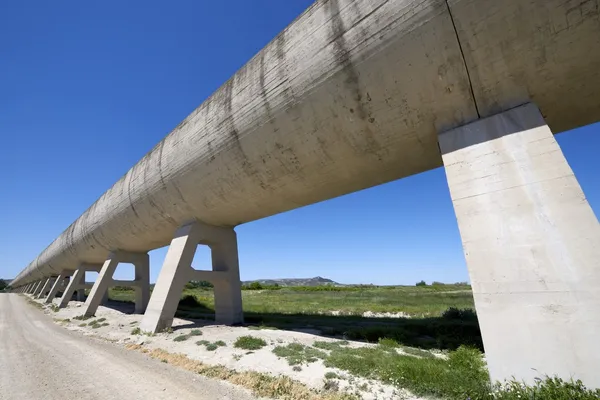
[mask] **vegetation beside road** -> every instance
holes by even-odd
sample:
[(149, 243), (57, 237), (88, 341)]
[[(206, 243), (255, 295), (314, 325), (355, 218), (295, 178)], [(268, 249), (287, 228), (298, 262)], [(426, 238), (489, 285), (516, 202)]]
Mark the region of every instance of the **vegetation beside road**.
[[(405, 345), (426, 349), (455, 349), (462, 345), (468, 345), (482, 349), (482, 343), (476, 316), (473, 310), (473, 300), (469, 285), (464, 284), (448, 285), (439, 284), (423, 286), (341, 286), (323, 286), (274, 288), (243, 291), (243, 302), (245, 321), (259, 328), (283, 329), (287, 330), (308, 329), (319, 332), (323, 335), (370, 342), (376, 342), (381, 338), (391, 338)], [(214, 298), (212, 288), (205, 286), (187, 286), (178, 307), (177, 317), (193, 319), (211, 319), (214, 314)], [(132, 302), (134, 298), (134, 291), (127, 288), (110, 289), (109, 298), (113, 300)], [(373, 318), (378, 313), (400, 313), (407, 318), (385, 317)]]

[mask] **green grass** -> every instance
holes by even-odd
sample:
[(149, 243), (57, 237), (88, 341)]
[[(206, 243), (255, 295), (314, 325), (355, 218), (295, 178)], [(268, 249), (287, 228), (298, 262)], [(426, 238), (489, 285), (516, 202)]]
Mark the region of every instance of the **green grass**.
[(131, 332), (131, 335), (141, 335), (141, 329), (138, 327), (134, 328)]
[[(259, 291), (249, 290), (242, 292), (244, 312), (266, 314), (310, 314), (337, 311), (343, 314), (360, 315), (365, 312), (401, 312), (416, 316), (439, 316), (450, 307), (461, 309), (474, 307), (470, 286), (466, 285), (431, 285), (422, 287), (408, 286), (388, 286), (384, 287), (370, 286), (330, 287), (301, 287)], [(185, 300), (186, 295), (192, 297), (208, 312), (214, 312), (214, 298), (212, 289), (184, 289), (179, 309), (198, 307), (193, 301)], [(109, 289), (109, 299), (117, 301), (134, 302), (135, 290), (117, 290)]]
[(315, 362), (320, 359), (323, 359), (327, 357), (327, 353), (321, 350), (308, 346), (297, 343), (292, 343), (285, 346), (278, 346), (272, 351), (276, 356), (286, 359), (289, 365), (300, 365)]
[(214, 351), (219, 347), (225, 347), (226, 343), (224, 341), (220, 340), (212, 343), (206, 340), (201, 340), (196, 342), (196, 345), (200, 346), (203, 345), (205, 346), (206, 350), (210, 351)]
[(257, 350), (263, 348), (267, 343), (263, 339), (250, 336), (241, 336), (235, 341), (234, 346), (235, 348), (239, 348), (247, 350)]
[[(251, 325), (248, 329), (280, 329), (293, 330), (306, 327), (319, 330), (325, 335), (375, 343), (381, 338), (390, 338), (406, 346), (427, 349), (456, 349), (462, 344), (484, 349), (476, 315), (472, 312), (473, 300), (469, 285), (430, 285), (421, 287), (409, 286), (377, 287), (373, 286), (287, 288), (275, 290), (251, 290), (243, 291), (244, 320)], [(197, 288), (184, 290), (176, 315), (181, 318), (198, 319), (214, 319), (214, 299), (212, 289)], [(413, 318), (368, 318), (361, 316), (365, 311), (380, 312), (402, 312), (413, 316)], [(110, 299), (132, 302), (134, 298), (134, 290), (109, 291)], [(334, 311), (349, 314), (336, 316), (322, 314)]]
[(189, 339), (190, 337), (190, 335), (184, 334), (183, 335), (179, 335), (174, 338), (173, 341), (178, 342), (185, 341)]
[(313, 343), (313, 347), (320, 349), (327, 350), (331, 350), (340, 348), (342, 346), (346, 346), (350, 343), (349, 342), (345, 340), (341, 341), (333, 341), (335, 342), (327, 341), (316, 341)]
[(193, 329), (192, 331), (191, 329), (190, 336), (201, 336), (203, 334), (201, 330), (199, 329)]

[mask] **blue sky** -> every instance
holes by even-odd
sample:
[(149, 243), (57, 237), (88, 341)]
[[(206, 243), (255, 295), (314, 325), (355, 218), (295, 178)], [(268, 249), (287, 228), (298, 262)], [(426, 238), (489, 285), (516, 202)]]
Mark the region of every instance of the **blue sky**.
[[(0, 193), (0, 277), (13, 277), (175, 126), (278, 33), (311, 4), (311, 0), (282, 1), (278, 0), (184, 1), (119, 1), (87, 2), (68, 0), (57, 2), (24, 0), (4, 2), (0, 12), (0, 170), (3, 178)], [(325, 276), (343, 283), (412, 284), (421, 279), (451, 282), (469, 280), (443, 170), (439, 169), (237, 227), (242, 279)], [(600, 124), (556, 136), (597, 215), (600, 209), (600, 162), (596, 159), (600, 141)], [(157, 277), (166, 249), (151, 252), (152, 280)], [(208, 252), (200, 249), (194, 266), (207, 268)], [(116, 273), (119, 278), (132, 278), (132, 272), (125, 267)]]

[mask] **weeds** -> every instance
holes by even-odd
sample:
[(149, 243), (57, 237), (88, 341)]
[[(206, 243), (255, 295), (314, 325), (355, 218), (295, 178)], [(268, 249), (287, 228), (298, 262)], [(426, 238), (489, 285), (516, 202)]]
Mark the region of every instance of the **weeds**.
[(300, 365), (315, 362), (319, 359), (324, 359), (328, 356), (325, 352), (299, 343), (292, 343), (285, 346), (279, 346), (273, 349), (273, 353), (280, 358), (285, 358), (288, 362), (289, 365)]
[(201, 330), (199, 329), (192, 329), (189, 335), (192, 336), (201, 336), (203, 334)]
[(316, 341), (313, 343), (313, 347), (325, 350), (331, 350), (338, 349), (342, 346), (346, 346), (350, 343), (349, 342), (345, 340), (341, 341)]
[(91, 318), (93, 318), (92, 316), (80, 315), (78, 316), (76, 316), (72, 319), (79, 320), (85, 321)]
[(267, 345), (267, 343), (262, 339), (251, 336), (240, 336), (234, 344), (234, 348), (239, 348), (247, 350), (257, 350)]
[(134, 328), (131, 332), (131, 335), (141, 335), (141, 331), (140, 327), (138, 327)]
[(173, 341), (178, 342), (180, 342), (188, 340), (190, 337), (190, 335), (184, 334), (182, 335), (176, 336), (173, 340)]
[(226, 343), (221, 340), (212, 343), (206, 340), (201, 340), (196, 342), (196, 345), (200, 346), (203, 345), (205, 346), (206, 350), (210, 351), (214, 351), (219, 347), (225, 347)]

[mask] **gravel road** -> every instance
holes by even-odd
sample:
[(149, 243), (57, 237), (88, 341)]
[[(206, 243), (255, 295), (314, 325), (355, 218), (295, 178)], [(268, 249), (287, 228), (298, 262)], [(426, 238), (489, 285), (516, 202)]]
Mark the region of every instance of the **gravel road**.
[(107, 400), (113, 399), (142, 400), (178, 399), (211, 400), (219, 399), (238, 400), (254, 399), (248, 392), (221, 381), (211, 380), (151, 359), (140, 353), (126, 350), (116, 345), (68, 331), (55, 324), (47, 315), (27, 304), (26, 300), (17, 294), (0, 294), (0, 400), (64, 400), (71, 399), (86, 400), (90, 399)]

